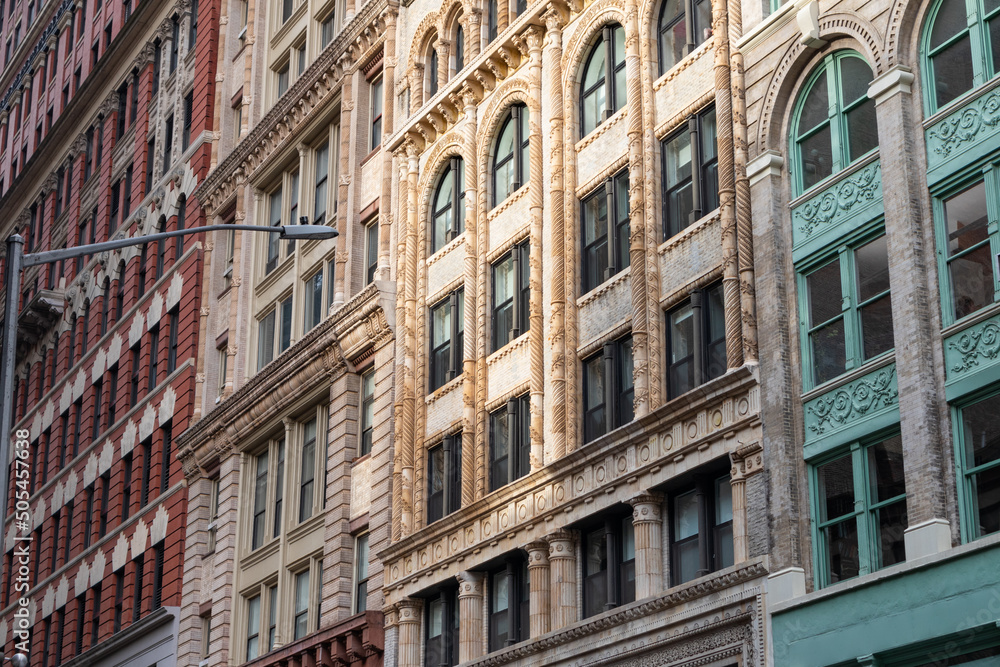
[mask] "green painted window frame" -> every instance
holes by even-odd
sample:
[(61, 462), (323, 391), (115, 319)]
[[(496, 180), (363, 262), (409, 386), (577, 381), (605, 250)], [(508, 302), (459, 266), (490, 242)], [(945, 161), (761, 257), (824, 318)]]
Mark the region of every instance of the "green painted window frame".
[[(1000, 21), (1000, 5), (991, 12), (987, 13), (982, 0), (965, 0), (967, 21), (967, 28), (953, 36), (933, 52), (930, 48), (931, 33), (945, 0), (938, 0), (930, 10), (921, 35), (920, 49), (925, 80), (923, 88), (925, 108), (928, 116), (934, 115), (942, 109), (953, 106), (957, 101), (964, 98), (971, 91), (980, 87), (998, 73), (1000, 62), (994, 64), (989, 41), (989, 31), (987, 23), (991, 20)], [(934, 82), (935, 78), (932, 57), (961, 40), (965, 35), (969, 36), (972, 56), (973, 80), (972, 88), (960, 94), (941, 107), (937, 105)]]
[[(874, 74), (874, 70), (868, 60), (854, 50), (844, 49), (827, 55), (814, 69), (797, 97), (789, 134), (790, 154), (793, 158), (790, 168), (793, 190), (796, 197), (808, 191), (817, 191), (834, 179), (850, 165), (860, 161), (878, 150), (878, 145), (852, 158), (849, 153), (850, 141), (848, 129), (847, 115), (868, 103), (874, 105), (874, 101), (864, 95), (858, 99), (845, 104), (839, 83), (842, 60), (854, 58), (863, 62)], [(826, 127), (830, 127), (832, 164), (831, 173), (808, 187), (803, 182), (803, 162), (801, 152), (801, 142), (814, 136)], [(799, 134), (799, 125), (806, 101), (816, 85), (826, 85), (828, 98), (828, 111), (827, 120)]]
[[(879, 540), (878, 511), (902, 500), (905, 504), (908, 494), (905, 492), (882, 501), (872, 502), (872, 484), (873, 478), (866, 453), (870, 448), (900, 435), (898, 426), (871, 435), (863, 440), (855, 441), (831, 454), (809, 462), (809, 477), (814, 573), (814, 583), (817, 590), (839, 583), (830, 580), (830, 565), (827, 561), (826, 539), (824, 529), (852, 520), (856, 521), (859, 565), (858, 578), (883, 568)], [(823, 466), (846, 457), (851, 457), (854, 497), (854, 510), (830, 520), (823, 521), (819, 510), (821, 501), (819, 478), (819, 469)], [(853, 577), (842, 581), (850, 581)]]
[[(891, 294), (891, 289), (879, 293), (863, 301), (858, 300), (857, 291), (858, 286), (855, 250), (885, 236), (884, 221), (881, 217), (876, 221), (844, 239), (837, 246), (818, 254), (796, 267), (799, 316), (800, 344), (802, 367), (803, 392), (833, 382), (844, 374), (872, 361), (894, 353), (894, 346), (868, 359), (864, 359), (864, 344), (860, 311), (863, 307)], [(810, 275), (839, 259), (840, 264), (842, 304), (840, 314), (811, 327), (808, 281)], [(811, 346), (811, 334), (831, 324), (838, 318), (844, 320), (845, 350), (845, 367), (842, 373), (817, 383), (815, 377), (815, 361)]]
[(976, 186), (980, 181), (985, 185), (988, 221), (988, 237), (987, 241), (993, 261), (994, 283), (994, 304), (1000, 301), (1000, 278), (997, 274), (996, 258), (1000, 252), (1000, 165), (992, 163), (972, 170), (968, 177), (954, 181), (949, 187), (933, 192), (933, 209), (942, 317), (943, 326), (947, 327), (957, 322), (973, 317), (992, 306), (988, 305), (960, 317), (956, 317), (952, 289), (952, 280), (949, 266), (950, 260), (967, 255), (982, 245), (983, 241), (963, 250), (953, 258), (949, 258), (947, 252), (947, 222), (945, 216), (945, 201)]
[(951, 406), (956, 476), (959, 501), (960, 535), (963, 543), (971, 542), (997, 533), (980, 534), (975, 518), (977, 511), (972, 478), (984, 472), (1000, 468), (1000, 458), (978, 466), (970, 465), (965, 445), (964, 410), (983, 402), (1000, 397), (1000, 393), (996, 385), (985, 390), (978, 392)]

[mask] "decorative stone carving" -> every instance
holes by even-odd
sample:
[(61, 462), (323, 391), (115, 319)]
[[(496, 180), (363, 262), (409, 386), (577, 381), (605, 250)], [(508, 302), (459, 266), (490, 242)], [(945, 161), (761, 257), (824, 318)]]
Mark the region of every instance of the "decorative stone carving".
[(822, 435), (856, 421), (881, 409), (893, 407), (898, 404), (898, 393), (896, 383), (895, 365), (891, 364), (808, 402), (805, 407), (807, 432), (816, 435)]
[(859, 171), (831, 186), (819, 194), (794, 209), (792, 214), (797, 230), (806, 238), (825, 225), (851, 214), (852, 209), (859, 208), (866, 203), (881, 200), (882, 184), (880, 162), (876, 161)]

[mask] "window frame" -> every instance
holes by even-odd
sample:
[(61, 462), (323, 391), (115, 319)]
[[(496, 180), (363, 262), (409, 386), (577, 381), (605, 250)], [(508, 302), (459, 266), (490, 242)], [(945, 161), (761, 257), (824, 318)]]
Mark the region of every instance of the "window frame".
[[(530, 250), (529, 239), (525, 238), (517, 243), (507, 252), (491, 264), (491, 314), (491, 352), (495, 352), (518, 338), (530, 329), (529, 307), (530, 299), (530, 282), (529, 259)], [(511, 262), (511, 277), (512, 287), (509, 298), (497, 304), (498, 284), (498, 268), (505, 262)], [(509, 307), (511, 311), (510, 321), (511, 327), (505, 331), (500, 326), (503, 321), (503, 311)]]
[[(875, 101), (866, 95), (849, 102), (844, 102), (841, 81), (841, 65), (844, 60), (853, 58), (862, 61), (872, 74), (874, 80), (875, 72), (868, 60), (852, 49), (840, 49), (827, 55), (813, 68), (796, 98), (789, 135), (791, 161), (789, 165), (793, 196), (797, 197), (807, 192), (815, 192), (827, 186), (850, 166), (865, 159), (879, 150), (877, 139), (874, 147), (857, 156), (850, 156), (850, 132), (848, 114), (868, 104), (872, 105), (873, 114)], [(804, 180), (804, 162), (802, 156), (802, 143), (822, 132), (825, 128), (829, 128), (831, 148), (831, 172), (807, 187)], [(800, 133), (800, 125), (806, 101), (817, 85), (825, 85), (828, 103), (828, 112), (825, 120)]]
[[(1000, 44), (995, 47), (989, 42), (989, 22), (1000, 21), (1000, 6), (988, 15), (984, 13), (982, 3), (978, 0), (965, 0), (964, 4), (967, 21), (966, 27), (950, 37), (935, 49), (931, 49), (930, 42), (933, 30), (945, 0), (938, 0), (928, 11), (925, 23), (921, 29), (920, 50), (922, 69), (925, 76), (924, 93), (924, 107), (928, 117), (932, 116), (943, 110), (951, 107), (990, 80), (1000, 71), (1000, 62), (993, 62), (994, 52), (1000, 53)], [(936, 92), (936, 82), (933, 58), (937, 55), (966, 38), (970, 41), (972, 76), (972, 87), (959, 93), (943, 104), (938, 103)], [(972, 23), (967, 22), (975, 15)]]
[(382, 130), (384, 82), (383, 76), (381, 70), (376, 75), (371, 77), (370, 82), (369, 146), (369, 150), (373, 152), (382, 145)]
[[(465, 224), (465, 167), (463, 158), (457, 155), (449, 156), (447, 164), (438, 179), (431, 205), (431, 254), (438, 252), (460, 234), (464, 232)], [(439, 207), (438, 202), (444, 187), (451, 184), (451, 196), (447, 202)], [(450, 212), (450, 225), (439, 227), (439, 220), (448, 221), (447, 216)]]
[[(581, 528), (581, 568), (582, 598), (581, 617), (587, 618), (635, 601), (636, 597), (636, 555), (634, 525), (631, 512), (609, 512), (599, 523)], [(604, 541), (604, 568), (588, 575), (588, 550), (595, 536)], [(603, 583), (604, 595), (599, 609), (591, 607), (602, 599), (596, 595), (599, 583)], [(626, 558), (630, 544), (632, 558)], [(626, 539), (627, 534), (631, 535), (630, 539)]]
[[(728, 531), (729, 553), (735, 559), (732, 534), (733, 520), (732, 497), (732, 482), (729, 474), (714, 466), (712, 470), (706, 470), (695, 475), (693, 482), (669, 494), (667, 519), (665, 526), (669, 532), (670, 586), (677, 586), (730, 566), (720, 548), (723, 537)], [(693, 494), (695, 498), (696, 521), (697, 527), (694, 534), (678, 539), (679, 499)], [(695, 544), (698, 566), (693, 577), (687, 579), (683, 578), (679, 552), (688, 544)], [(728, 484), (730, 513), (728, 521), (719, 521), (718, 516), (721, 503), (718, 491)]]
[[(447, 384), (462, 374), (462, 365), (464, 357), (464, 287), (459, 287), (431, 306), (429, 315), (430, 323), (429, 348), (428, 394)], [(436, 341), (433, 322), (436, 311), (442, 308), (449, 308), (449, 336), (447, 340)], [(444, 353), (447, 347), (448, 366), (440, 369), (435, 363), (435, 358)]]
[[(871, 502), (873, 474), (869, 467), (869, 457), (865, 454), (873, 447), (900, 437), (898, 426), (869, 435), (862, 440), (850, 443), (819, 459), (809, 462), (808, 466), (813, 542), (814, 581), (816, 589), (823, 588), (869, 574), (889, 566), (882, 563), (878, 536), (879, 532), (876, 512), (898, 502), (906, 503), (907, 491), (882, 501)], [(822, 501), (819, 479), (819, 468), (845, 458), (850, 459), (853, 484), (853, 509), (830, 519), (823, 520), (819, 510)], [(859, 571), (856, 576), (833, 582), (830, 575), (830, 565), (824, 555), (827, 540), (824, 529), (855, 520)], [(900, 453), (904, 451), (900, 443)]]
[[(487, 644), (488, 652), (494, 652), (526, 640), (530, 638), (530, 608), (530, 593), (528, 589), (530, 575), (527, 565), (527, 560), (521, 552), (515, 552), (504, 559), (503, 567), (493, 569), (486, 573), (488, 593), (487, 608)], [(499, 609), (498, 594), (500, 590), (498, 583), (502, 578), (506, 586), (506, 608)], [(500, 624), (505, 624), (507, 629), (506, 633), (499, 633)]]
[[(256, 334), (257, 338), (257, 372), (261, 371), (270, 363), (291, 347), (294, 315), (293, 297), (291, 293), (286, 292), (265, 309), (257, 318)], [(273, 332), (265, 336), (265, 331), (269, 326), (273, 326)], [(269, 354), (267, 348), (267, 340), (272, 344)], [(264, 325), (270, 319), (272, 325)]]
[(364, 285), (368, 285), (374, 282), (378, 267), (379, 243), (379, 216), (376, 214), (364, 224), (365, 252), (365, 276)]
[[(495, 208), (511, 197), (527, 184), (530, 177), (530, 117), (528, 107), (521, 102), (511, 105), (498, 127), (494, 144), (493, 169), (491, 174), (492, 196), (492, 207)], [(509, 160), (513, 160), (513, 177), (508, 192), (502, 197), (500, 197), (497, 176)], [(503, 156), (499, 155), (499, 142), (509, 124), (513, 124), (513, 149), (511, 153)]]
[[(629, 349), (628, 356), (632, 357), (632, 337), (630, 333), (606, 343), (596, 352), (583, 360), (583, 388), (582, 397), (584, 421), (583, 438), (584, 443), (588, 443), (634, 420), (634, 377), (630, 386), (628, 385), (625, 370), (621, 362), (625, 358), (624, 349)], [(603, 389), (603, 399), (600, 404), (588, 405), (589, 386), (593, 381), (589, 375), (595, 364), (599, 364)], [(601, 409), (603, 416), (603, 430), (597, 434), (591, 431), (589, 414)], [(605, 380), (608, 375), (614, 376), (612, 383)], [(634, 364), (634, 359), (630, 359), (629, 365)], [(627, 399), (632, 396), (632, 403)]]
[[(725, 296), (722, 282), (718, 282), (692, 292), (689, 298), (666, 312), (666, 341), (667, 391), (669, 401), (711, 380), (722, 376), (727, 370), (725, 326)], [(674, 327), (672, 323), (672, 316), (686, 308), (691, 309), (692, 327), (692, 348), (690, 354), (679, 361), (673, 361)], [(722, 302), (721, 316), (722, 338), (711, 339), (713, 320), (711, 303), (713, 292), (718, 292)], [(674, 369), (685, 363), (692, 363), (691, 386), (682, 389), (673, 379)], [(721, 343), (723, 362), (721, 372), (712, 373), (712, 347)]]
[(1000, 467), (1000, 458), (976, 465), (974, 457), (970, 465), (970, 456), (967, 448), (965, 411), (972, 407), (992, 401), (996, 402), (1000, 394), (993, 388), (978, 392), (951, 406), (954, 453), (959, 505), (960, 533), (962, 543), (967, 543), (999, 533), (995, 532), (982, 533), (979, 523), (979, 503), (975, 493), (976, 483), (970, 479), (986, 472), (996, 472)]
[(354, 537), (354, 582), (352, 588), (353, 593), (352, 606), (353, 613), (361, 613), (367, 610), (367, 586), (369, 578), (368, 563), (370, 551), (369, 539), (370, 535), (367, 530)]
[[(627, 90), (618, 91), (618, 73), (626, 71), (626, 58), (624, 53), (620, 54), (620, 63), (615, 43), (615, 31), (619, 29), (624, 33), (624, 28), (620, 23), (612, 22), (602, 26), (594, 44), (590, 50), (580, 75), (579, 105), (581, 138), (590, 134), (626, 105)], [(605, 102), (600, 117), (592, 127), (588, 127), (586, 112), (587, 99), (598, 91), (601, 86), (605, 86), (604, 97)], [(604, 48), (604, 71), (599, 81), (595, 81), (589, 88), (584, 88), (587, 72), (601, 48)], [(625, 37), (623, 33), (622, 43), (625, 44)]]
[[(462, 466), (462, 431), (444, 437), (441, 441), (427, 447), (427, 481), (426, 524), (429, 525), (444, 518), (461, 508)], [(435, 470), (438, 450), (441, 452), (440, 490), (435, 490)], [(435, 496), (440, 496), (440, 509), (438, 509)]]
[[(685, 125), (665, 137), (661, 142), (661, 168), (663, 174), (661, 196), (663, 241), (674, 237), (706, 215), (719, 208), (718, 181), (718, 136), (716, 107), (712, 104), (689, 116)], [(673, 142), (681, 139), (686, 135), (688, 139), (688, 147), (691, 157), (689, 164), (691, 173), (689, 177), (678, 179), (672, 187), (669, 183), (669, 157), (668, 146)], [(673, 193), (682, 191), (690, 182), (692, 208), (689, 212), (687, 220), (675, 220), (671, 213), (670, 201)], [(705, 153), (705, 142), (702, 138), (706, 131), (705, 119), (710, 116), (715, 116), (715, 137), (712, 144), (715, 148), (714, 156), (708, 157)], [(714, 173), (714, 179), (709, 175)]]
[[(452, 667), (459, 663), (459, 631), (460, 625), (458, 603), (458, 587), (447, 586), (440, 589), (433, 595), (427, 598), (425, 603), (424, 620), (424, 664), (439, 667)], [(441, 607), (441, 635), (431, 635), (432, 629), (431, 615), (433, 611), (435, 603), (439, 603)], [(440, 649), (431, 643), (440, 636)], [(434, 655), (438, 655), (441, 659), (431, 662)]]
[[(375, 366), (360, 373), (359, 394), (360, 399), (359, 408), (359, 429), (360, 435), (358, 447), (358, 459), (371, 453), (373, 443), (375, 376)], [(370, 381), (371, 393), (367, 392)]]
[[(857, 251), (886, 237), (883, 218), (880, 218), (841, 241), (835, 248), (813, 257), (796, 267), (796, 278), (798, 295), (800, 352), (802, 361), (803, 392), (834, 382), (845, 374), (857, 368), (894, 354), (895, 345), (865, 359), (863, 331), (862, 309), (886, 297), (890, 298), (890, 319), (892, 287), (862, 301), (858, 293), (859, 285), (856, 256)], [(839, 262), (841, 290), (841, 307), (839, 313), (817, 324), (811, 322), (811, 303), (809, 299), (809, 278), (834, 263)], [(812, 336), (835, 323), (838, 318), (843, 322), (844, 340), (845, 368), (839, 373), (821, 381), (817, 380), (816, 359), (812, 349)], [(888, 267), (888, 251), (886, 261)]]
[[(628, 169), (626, 168), (605, 179), (602, 185), (581, 199), (580, 207), (581, 223), (581, 293), (588, 293), (630, 266), (630, 221), (629, 176)], [(605, 212), (605, 234), (594, 238), (592, 242), (586, 243), (589, 216), (592, 209), (588, 206), (591, 201), (599, 202), (604, 200)], [(600, 259), (602, 245), (607, 263), (603, 273), (594, 274), (595, 264), (590, 258)], [(594, 220), (595, 227), (600, 223)], [(624, 200), (624, 212), (621, 208)], [(614, 211), (613, 223), (611, 215)], [(614, 234), (610, 230), (613, 226)]]
[[(530, 473), (530, 395), (526, 393), (520, 396), (512, 397), (504, 404), (489, 414), (489, 488), (491, 492), (503, 487)], [(499, 450), (501, 429), (506, 429), (507, 437), (506, 449), (501, 457)]]

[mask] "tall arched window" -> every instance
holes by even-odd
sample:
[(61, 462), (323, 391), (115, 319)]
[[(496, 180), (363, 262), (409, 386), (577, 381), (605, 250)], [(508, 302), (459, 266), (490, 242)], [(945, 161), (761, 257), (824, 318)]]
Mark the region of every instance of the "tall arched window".
[(435, 194), (433, 208), (432, 252), (436, 252), (459, 234), (464, 227), (465, 215), (464, 199), (465, 195), (464, 174), (464, 162), (461, 157), (453, 156), (439, 179)]
[(966, 92), (990, 79), (1000, 68), (1000, 4), (987, 1), (985, 13), (979, 0), (939, 0), (930, 13), (923, 44), (928, 85), (926, 91), (928, 110), (933, 114)]
[(498, 21), (497, 0), (486, 0), (486, 26), (487, 42), (491, 42), (497, 38), (498, 32)]
[(108, 324), (109, 305), (110, 295), (110, 277), (105, 277), (102, 288), (102, 293), (101, 300), (102, 304), (101, 309), (101, 324), (100, 331), (102, 336), (107, 332)]
[(603, 27), (600, 38), (591, 50), (585, 65), (581, 94), (582, 134), (587, 135), (601, 123), (623, 107), (626, 99), (625, 64), (625, 39), (624, 30), (620, 24), (611, 24)]
[(437, 50), (431, 46), (427, 62), (427, 97), (429, 98), (437, 93), (439, 83), (438, 70), (439, 66)]
[(658, 23), (660, 64), (659, 70), (661, 75), (678, 63), (682, 58), (707, 39), (711, 34), (712, 9), (710, 0), (665, 0), (662, 5)]
[(793, 180), (797, 194), (801, 193), (843, 169), (878, 145), (875, 104), (868, 96), (868, 87), (873, 78), (872, 69), (860, 55), (852, 51), (840, 51), (827, 56), (812, 74), (798, 102), (793, 124)]
[(464, 52), (465, 48), (464, 41), (464, 32), (462, 26), (456, 22), (456, 27), (454, 35), (453, 47), (454, 59), (454, 69), (456, 73), (464, 68)]
[(524, 104), (515, 104), (510, 110), (506, 118), (501, 124), (494, 157), (493, 182), (493, 205), (497, 206), (527, 182), (529, 174), (529, 163), (528, 148), (529, 144), (528, 111)]
[(115, 311), (114, 318), (116, 323), (120, 321), (123, 313), (125, 290), (125, 274), (126, 266), (123, 259), (118, 265), (117, 278), (117, 287), (115, 303)]

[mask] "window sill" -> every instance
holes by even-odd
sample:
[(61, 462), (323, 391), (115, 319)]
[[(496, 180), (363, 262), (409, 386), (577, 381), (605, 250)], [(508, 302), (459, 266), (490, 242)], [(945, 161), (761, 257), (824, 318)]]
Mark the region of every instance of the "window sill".
[(922, 125), (925, 130), (928, 129), (946, 117), (954, 113), (974, 99), (985, 94), (993, 89), (1000, 88), (1000, 73), (988, 81), (983, 84), (968, 91), (937, 111), (932, 115), (927, 116)]
[(690, 53), (661, 75), (654, 81), (653, 86), (654, 94), (662, 88), (668, 83), (674, 79), (696, 62), (703, 54), (711, 50), (715, 40), (710, 36), (700, 44)]
[(435, 402), (449, 393), (460, 388), (464, 377), (464, 373), (457, 373), (456, 377), (428, 393), (425, 398), (425, 404), (429, 405)]
[[(820, 194), (824, 190), (835, 185), (840, 181), (846, 179), (860, 171), (880, 158), (879, 147), (877, 146), (868, 152), (837, 172), (830, 175), (793, 198), (788, 204), (788, 208), (792, 210)], [(786, 162), (786, 171), (789, 166)], [(792, 171), (788, 171), (790, 177)]]
[(427, 267), (429, 267), (440, 260), (453, 250), (461, 246), (465, 239), (465, 232), (464, 230), (455, 237), (455, 238), (448, 242), (438, 250), (433, 252), (426, 260)]
[(503, 201), (496, 205), (487, 213), (487, 221), (491, 222), (518, 201), (527, 196), (528, 188), (528, 183), (526, 183), (512, 193)]
[(630, 276), (630, 271), (631, 267), (629, 266), (615, 274), (594, 288), (580, 296), (577, 300), (577, 307), (580, 308), (594, 301), (620, 284), (625, 282), (626, 278)]
[(580, 153), (593, 143), (620, 121), (628, 115), (628, 108), (626, 104), (607, 119), (598, 124), (596, 127), (578, 141), (575, 146), (577, 153)]
[(884, 366), (889, 365), (895, 361), (895, 347), (867, 361), (860, 366), (844, 373), (802, 393), (800, 398), (804, 403), (847, 384)]
[(681, 230), (676, 234), (663, 241), (657, 248), (657, 252), (661, 257), (685, 241), (690, 237), (700, 232), (703, 228), (713, 224), (720, 219), (720, 210), (716, 209)]
[(962, 331), (967, 328), (980, 323), (1000, 313), (1000, 300), (971, 314), (967, 315), (942, 329), (941, 335), (943, 339), (951, 336)]
[(381, 143), (373, 148), (362, 160), (360, 164), (361, 167), (364, 167), (370, 159), (381, 153)]

